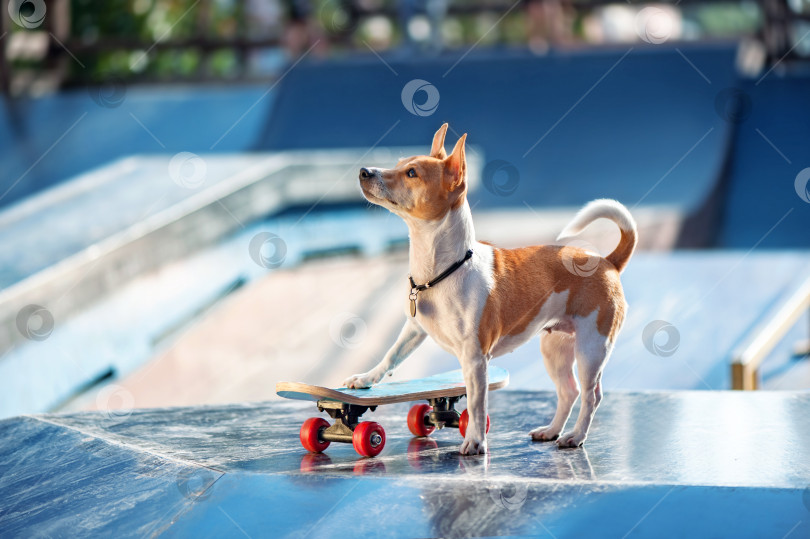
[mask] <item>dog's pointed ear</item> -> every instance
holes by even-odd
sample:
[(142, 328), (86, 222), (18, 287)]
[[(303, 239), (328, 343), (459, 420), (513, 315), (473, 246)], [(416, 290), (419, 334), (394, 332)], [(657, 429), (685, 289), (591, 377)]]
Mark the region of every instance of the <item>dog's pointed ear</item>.
[(444, 123), (437, 131), (434, 136), (430, 153), (430, 156), (435, 158), (442, 159), (446, 159), (446, 152), (444, 148), (444, 142), (447, 130), (449, 126), (448, 123)]
[(445, 159), (446, 177), (448, 180), (447, 186), (449, 191), (454, 191), (465, 183), (467, 169), (465, 153), (465, 143), (467, 135), (466, 133), (460, 137), (455, 146), (452, 153)]

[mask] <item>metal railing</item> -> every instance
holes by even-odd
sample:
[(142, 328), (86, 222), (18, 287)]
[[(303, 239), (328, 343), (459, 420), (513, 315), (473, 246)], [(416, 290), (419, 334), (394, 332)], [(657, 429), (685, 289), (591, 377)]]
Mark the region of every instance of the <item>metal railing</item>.
[(801, 315), (810, 309), (810, 276), (787, 298), (775, 306), (763, 316), (763, 320), (737, 348), (732, 352), (731, 363), (732, 389), (739, 390), (754, 390), (759, 388), (759, 369), (762, 362), (784, 336), (794, 325)]

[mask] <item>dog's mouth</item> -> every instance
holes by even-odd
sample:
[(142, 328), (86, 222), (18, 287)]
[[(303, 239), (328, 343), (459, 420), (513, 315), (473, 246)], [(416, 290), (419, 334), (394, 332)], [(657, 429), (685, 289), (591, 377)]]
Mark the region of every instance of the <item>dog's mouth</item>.
[[(376, 203), (386, 203), (394, 206), (398, 206), (398, 203), (385, 196), (383, 192), (384, 190), (378, 178), (373, 176), (365, 178), (361, 177), (360, 182), (361, 190), (366, 198), (371, 202)], [(372, 180), (377, 179), (377, 182)]]

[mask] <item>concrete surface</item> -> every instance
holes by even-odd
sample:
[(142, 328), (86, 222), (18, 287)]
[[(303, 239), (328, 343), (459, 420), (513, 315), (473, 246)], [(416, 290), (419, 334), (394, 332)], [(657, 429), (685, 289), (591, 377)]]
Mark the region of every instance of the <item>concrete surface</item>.
[(457, 451), (461, 438), (453, 428), (435, 432), (430, 439), (414, 439), (406, 428), (407, 405), (388, 405), (362, 417), (382, 423), (387, 435), (386, 447), (376, 459), (360, 458), (350, 445), (334, 443), (321, 455), (307, 453), (298, 442), (298, 428), (306, 418), (318, 414), (313, 404), (289, 401), (218, 406), (18, 417), (0, 422), (0, 536), (77, 535), (199, 537), (458, 537), (503, 535), (549, 537), (806, 537), (810, 532), (810, 395), (806, 392), (699, 392), (641, 393), (607, 392), (584, 448), (559, 451), (553, 443), (532, 443), (526, 432), (551, 418), (556, 403), (553, 393), (500, 390), (491, 394), (489, 456), (460, 457)]

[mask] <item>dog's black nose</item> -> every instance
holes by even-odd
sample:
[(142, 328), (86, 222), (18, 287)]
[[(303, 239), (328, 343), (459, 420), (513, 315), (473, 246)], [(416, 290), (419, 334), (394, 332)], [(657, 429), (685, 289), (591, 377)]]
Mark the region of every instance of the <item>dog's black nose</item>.
[(359, 179), (363, 180), (370, 179), (373, 175), (373, 173), (368, 169), (364, 167), (360, 169)]

